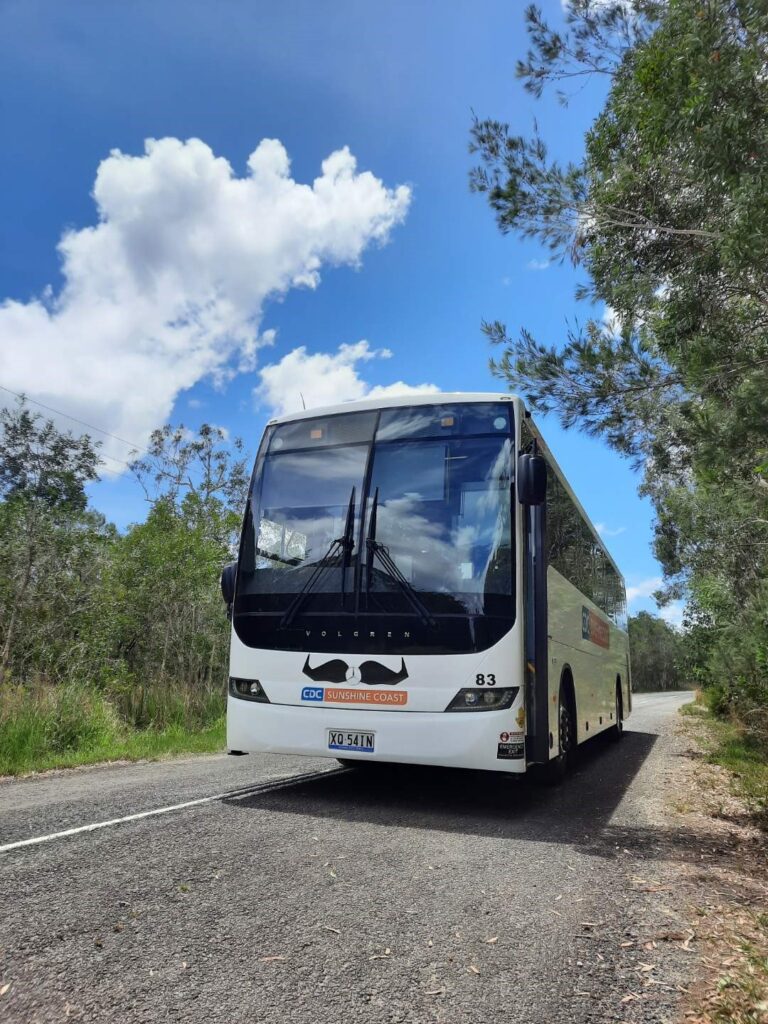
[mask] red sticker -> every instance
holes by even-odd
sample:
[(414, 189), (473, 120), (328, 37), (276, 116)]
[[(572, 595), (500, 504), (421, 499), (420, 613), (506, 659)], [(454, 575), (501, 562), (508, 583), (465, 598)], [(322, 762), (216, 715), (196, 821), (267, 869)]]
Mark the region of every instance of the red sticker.
[(593, 611), (583, 606), (582, 609), (582, 638), (604, 648), (609, 648), (610, 642), (610, 633), (609, 624), (601, 618)]

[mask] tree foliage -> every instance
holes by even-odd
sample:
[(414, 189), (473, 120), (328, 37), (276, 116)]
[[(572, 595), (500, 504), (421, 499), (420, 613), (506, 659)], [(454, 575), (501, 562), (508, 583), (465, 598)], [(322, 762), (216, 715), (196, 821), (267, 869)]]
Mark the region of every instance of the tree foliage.
[(139, 481), (149, 502), (167, 501), (178, 507), (186, 494), (196, 499), (195, 507), (207, 511), (212, 509), (222, 513), (235, 514), (238, 528), (249, 480), (247, 459), (243, 458), (244, 444), (240, 438), (236, 438), (229, 444), (226, 432), (221, 428), (204, 423), (194, 436), (182, 424), (177, 426), (166, 425), (152, 432), (147, 451), (130, 465)]
[(93, 686), (105, 693), (123, 720), (138, 726), (164, 726), (183, 719), (184, 724), (203, 724), (222, 712), (229, 626), (217, 584), (222, 565), (232, 556), (247, 483), (242, 441), (229, 442), (221, 429), (204, 424), (195, 435), (181, 427), (166, 426), (153, 434), (147, 453), (131, 466), (150, 503), (146, 520), (120, 533), (89, 506), (86, 485), (98, 479), (99, 447), (87, 437), (74, 437), (34, 414), (23, 403), (0, 414), (0, 686)]
[[(702, 640), (696, 669), (705, 680), (730, 671), (734, 693), (766, 689), (763, 654), (768, 624), (759, 614), (768, 572), (768, 70), (768, 10), (763, 0), (670, 0), (664, 3), (571, 1), (564, 32), (549, 26), (538, 9), (529, 7), (526, 17), (531, 49), (516, 71), (535, 97), (550, 83), (599, 73), (609, 85), (604, 105), (586, 136), (582, 161), (565, 167), (551, 159), (537, 128), (527, 137), (513, 135), (504, 121), (474, 120), (470, 147), (478, 162), (470, 178), (471, 188), (485, 196), (502, 231), (536, 239), (555, 255), (581, 267), (588, 279), (575, 298), (609, 307), (611, 323), (593, 313), (558, 345), (542, 345), (526, 330), (514, 338), (500, 320), (483, 325), (489, 339), (502, 350), (492, 370), (540, 409), (603, 439), (643, 469), (642, 491), (652, 498), (657, 513), (655, 549), (667, 576), (667, 596), (687, 596), (690, 625)], [(739, 658), (729, 655), (725, 637), (749, 622)]]
[(53, 424), (29, 412), (22, 400), (14, 410), (0, 410), (0, 683), (14, 664), (24, 664), (31, 672), (58, 673), (65, 662), (69, 666), (82, 650), (83, 629), (89, 617), (99, 569), (112, 533), (99, 514), (87, 509), (86, 484), (97, 479), (98, 449), (87, 437), (77, 438), (60, 433)]
[(661, 618), (642, 611), (629, 619), (629, 633), (632, 656), (632, 687), (635, 692), (648, 692), (681, 689), (685, 688), (685, 678), (682, 671), (684, 655), (684, 637)]

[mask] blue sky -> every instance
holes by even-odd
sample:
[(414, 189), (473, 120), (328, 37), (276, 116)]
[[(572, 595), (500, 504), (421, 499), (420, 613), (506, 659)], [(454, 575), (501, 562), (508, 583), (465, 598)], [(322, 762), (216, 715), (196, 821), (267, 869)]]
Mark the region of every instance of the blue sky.
[[(535, 116), (558, 157), (576, 156), (602, 98), (597, 85), (586, 88), (563, 110), (551, 96), (536, 102), (514, 81), (514, 61), (526, 48), (522, 2), (393, 0), (387, 5), (318, 0), (131, 3), (6, 0), (0, 8), (0, 81), (5, 158), (0, 167), (0, 383), (140, 444), (166, 418), (192, 427), (210, 420), (243, 437), (253, 451), (271, 409), (296, 400), (289, 390), (301, 380), (324, 396), (353, 397), (398, 382), (456, 390), (501, 390), (488, 371), (489, 348), (479, 329), (481, 318), (503, 319), (512, 330), (524, 325), (543, 341), (557, 341), (578, 314), (572, 293), (579, 277), (570, 266), (535, 269), (547, 256), (535, 246), (500, 235), (483, 201), (467, 191), (470, 114), (501, 117), (524, 133)], [(607, 542), (632, 587), (650, 594), (660, 571), (651, 554), (651, 508), (636, 496), (637, 480), (630, 467), (599, 443), (542, 421), (547, 438), (593, 520), (605, 526)], [(130, 477), (112, 474), (93, 489), (93, 502), (121, 527), (144, 516), (142, 494)], [(279, 147), (262, 149), (245, 219), (238, 220), (240, 186), (232, 187), (212, 155), (230, 162), (233, 179), (248, 178), (247, 160), (263, 139), (279, 140), (291, 161), (287, 173)], [(205, 202), (212, 188), (223, 200), (212, 237), (202, 248), (216, 268), (186, 265), (188, 250), (207, 231)], [(328, 172), (304, 214), (294, 214), (327, 157), (345, 146), (356, 158)], [(277, 186), (282, 190), (276, 223), (264, 228), (262, 212)], [(172, 331), (152, 329), (153, 319), (182, 303)], [(108, 161), (96, 189), (102, 208), (102, 231), (93, 197), (97, 168), (115, 149), (125, 155)], [(115, 474), (131, 449), (105, 438)], [(146, 138), (180, 140), (180, 144), (145, 155)], [(553, 21), (562, 16), (559, 0), (543, 0)], [(180, 145), (193, 137), (210, 148), (198, 151)], [(649, 598), (637, 597), (632, 608), (653, 607)], [(158, 272), (149, 285), (141, 273), (148, 266)], [(66, 230), (71, 240), (63, 252), (56, 249)]]

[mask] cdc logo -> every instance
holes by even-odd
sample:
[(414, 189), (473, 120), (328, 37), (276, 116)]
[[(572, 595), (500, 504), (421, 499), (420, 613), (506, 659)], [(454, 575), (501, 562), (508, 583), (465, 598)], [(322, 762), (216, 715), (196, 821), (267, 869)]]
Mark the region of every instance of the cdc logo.
[(303, 687), (301, 694), (301, 699), (304, 701), (322, 702), (324, 698), (324, 689), (321, 687)]

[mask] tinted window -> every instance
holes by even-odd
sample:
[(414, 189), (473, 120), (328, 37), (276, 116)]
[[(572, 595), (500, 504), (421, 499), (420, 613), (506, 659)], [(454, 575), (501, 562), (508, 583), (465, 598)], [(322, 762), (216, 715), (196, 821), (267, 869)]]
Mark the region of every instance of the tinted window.
[[(510, 597), (512, 592), (511, 469), (511, 441), (507, 438), (408, 441), (377, 445), (375, 449), (368, 513), (368, 522), (376, 502), (375, 540), (384, 545), (400, 573), (432, 609), (474, 614), (498, 612), (493, 595)], [(380, 560), (372, 561), (370, 594), (389, 593), (402, 605), (403, 600), (394, 581)]]
[(321, 448), (340, 444), (367, 443), (372, 439), (377, 417), (377, 411), (342, 414), (331, 416), (305, 419), (278, 425), (272, 430), (267, 449), (270, 454), (294, 449)]
[(496, 403), (480, 404), (471, 403), (463, 405), (434, 405), (386, 409), (382, 410), (376, 441), (423, 437), (444, 437), (486, 434), (504, 434), (510, 432), (510, 413), (509, 404)]
[[(249, 646), (275, 649), (385, 651), (394, 644), (417, 653), (461, 653), (487, 649), (510, 629), (515, 617), (512, 485), (512, 413), (509, 403), (483, 403), (467, 406), (411, 407), (317, 417), (269, 427), (258, 459), (242, 535), (233, 621), (238, 637)], [(387, 439), (374, 434), (381, 417)]]
[[(355, 523), (359, 522), (359, 513), (368, 448), (364, 445), (320, 451), (291, 452), (267, 457), (263, 463), (258, 512), (245, 523), (251, 535), (244, 544), (241, 560), (244, 592), (294, 593), (302, 588), (314, 566), (324, 557), (335, 540), (343, 536), (353, 491), (355, 495)], [(322, 590), (340, 591), (340, 567), (335, 559), (323, 581)], [(356, 543), (358, 533), (356, 525), (351, 538)], [(349, 563), (357, 552), (354, 546), (350, 553)]]
[(550, 465), (547, 486), (547, 555), (548, 563), (597, 605), (621, 628), (626, 629), (626, 606), (623, 580), (614, 567), (601, 543), (595, 536), (559, 478)]

